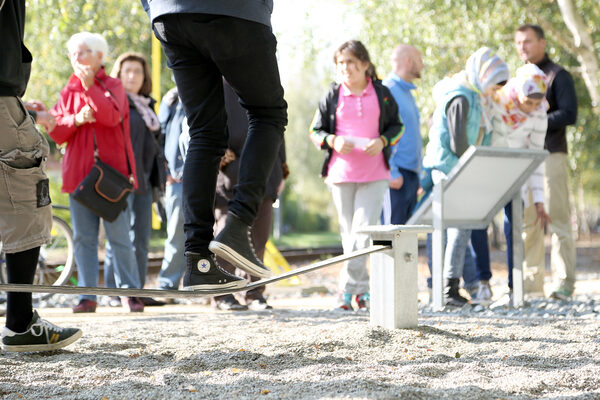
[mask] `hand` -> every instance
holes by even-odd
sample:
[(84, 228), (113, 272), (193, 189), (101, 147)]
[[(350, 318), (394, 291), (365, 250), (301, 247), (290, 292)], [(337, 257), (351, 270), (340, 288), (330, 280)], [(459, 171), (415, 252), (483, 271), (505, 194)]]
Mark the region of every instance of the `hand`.
[(167, 175), (166, 180), (166, 185), (170, 185), (174, 183), (181, 183), (181, 179), (174, 178), (173, 176), (169, 175)]
[(542, 229), (547, 230), (548, 224), (552, 222), (551, 219), (544, 209), (544, 204), (540, 202), (536, 203), (535, 202), (536, 212), (537, 216), (534, 224), (537, 224), (539, 220), (540, 221), (540, 225)]
[(369, 156), (373, 157), (379, 154), (382, 150), (384, 146), (383, 140), (379, 137), (371, 140), (364, 149), (364, 152)]
[(286, 162), (283, 162), (282, 165), (282, 171), (283, 179), (287, 179), (290, 173), (289, 167)]
[(37, 112), (47, 111), (46, 107), (45, 106), (41, 101), (37, 100), (29, 100), (31, 101), (24, 102), (24, 104), (27, 110), (29, 110)]
[(396, 190), (400, 190), (403, 185), (404, 180), (403, 176), (400, 176), (400, 177), (393, 179), (389, 181), (389, 187)]
[(220, 162), (219, 169), (221, 170), (230, 163), (236, 159), (236, 155), (235, 154), (230, 148), (226, 149), (225, 153), (222, 157)]
[(55, 127), (57, 123), (55, 117), (51, 114), (45, 111), (37, 111), (36, 124), (38, 124), (42, 125), (47, 133), (52, 131)]
[(85, 90), (88, 90), (94, 83), (95, 72), (90, 66), (81, 64), (75, 62), (73, 65), (74, 70), (74, 74), (80, 79), (81, 83)]
[(282, 179), (282, 180), (277, 189), (277, 195), (280, 196), (283, 191), (285, 187), (285, 180)]
[(75, 125), (78, 127), (86, 123), (90, 123), (95, 122), (94, 112), (92, 108), (88, 105), (87, 104), (82, 107), (82, 108), (75, 116)]
[(351, 152), (354, 148), (354, 144), (351, 142), (347, 140), (342, 136), (334, 136), (333, 141), (333, 147), (335, 151), (341, 154), (347, 154)]

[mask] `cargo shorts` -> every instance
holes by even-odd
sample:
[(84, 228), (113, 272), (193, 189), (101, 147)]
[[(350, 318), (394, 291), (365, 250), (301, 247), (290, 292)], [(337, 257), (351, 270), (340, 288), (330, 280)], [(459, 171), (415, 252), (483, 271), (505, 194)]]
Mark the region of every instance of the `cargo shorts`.
[(2, 249), (6, 253), (17, 253), (49, 243), (52, 220), (49, 184), (45, 171), (49, 148), (47, 140), (36, 128), (32, 118), (19, 98), (8, 96), (0, 96), (0, 238)]

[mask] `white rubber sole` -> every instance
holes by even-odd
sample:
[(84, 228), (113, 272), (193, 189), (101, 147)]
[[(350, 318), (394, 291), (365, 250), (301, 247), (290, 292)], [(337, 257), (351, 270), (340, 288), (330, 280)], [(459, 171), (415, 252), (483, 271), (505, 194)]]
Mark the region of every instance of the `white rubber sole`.
[(212, 292), (220, 290), (237, 289), (242, 289), (248, 285), (248, 281), (244, 279), (238, 280), (229, 282), (224, 284), (203, 284), (199, 285), (187, 286), (183, 287), (183, 290), (187, 291), (208, 292)]
[(78, 330), (75, 334), (64, 340), (59, 342), (50, 344), (26, 345), (2, 345), (2, 350), (9, 352), (33, 352), (52, 351), (60, 349), (67, 346), (71, 344), (77, 340), (82, 337), (82, 331)]
[(251, 275), (263, 278), (269, 278), (273, 276), (272, 271), (264, 269), (250, 262), (230, 247), (219, 242), (211, 241), (209, 244), (209, 250), (218, 256), (222, 257), (233, 265), (245, 271)]

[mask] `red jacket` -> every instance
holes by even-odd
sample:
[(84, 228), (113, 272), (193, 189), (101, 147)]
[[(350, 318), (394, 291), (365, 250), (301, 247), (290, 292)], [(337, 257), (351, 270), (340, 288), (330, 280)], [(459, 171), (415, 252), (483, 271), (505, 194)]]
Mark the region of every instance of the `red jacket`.
[[(125, 175), (129, 176), (125, 151), (127, 149), (134, 180), (136, 176), (135, 163), (130, 136), (129, 113), (129, 103), (125, 92), (120, 80), (107, 76), (103, 66), (95, 76), (96, 83), (85, 91), (78, 77), (73, 74), (61, 92), (59, 102), (49, 111), (56, 117), (57, 123), (56, 128), (49, 133), (50, 137), (58, 144), (67, 143), (62, 165), (63, 192), (72, 193), (78, 185), (90, 171), (94, 162), (94, 153), (93, 132), (95, 131), (99, 157), (102, 161), (115, 168)], [(75, 124), (75, 116), (86, 103), (95, 111), (94, 117), (97, 120), (93, 123), (87, 123), (78, 127)], [(102, 81), (110, 91), (112, 95), (100, 84), (98, 80)], [(121, 125), (126, 132), (122, 132)]]

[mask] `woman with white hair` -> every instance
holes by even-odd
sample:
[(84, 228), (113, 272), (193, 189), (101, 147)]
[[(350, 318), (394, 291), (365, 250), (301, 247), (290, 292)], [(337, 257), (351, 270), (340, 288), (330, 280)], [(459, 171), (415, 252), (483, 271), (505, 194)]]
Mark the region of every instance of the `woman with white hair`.
[[(57, 144), (67, 144), (62, 166), (63, 192), (69, 193), (70, 208), (74, 237), (74, 254), (78, 269), (79, 286), (96, 287), (98, 283), (99, 264), (98, 257), (98, 238), (100, 218), (82, 204), (75, 200), (72, 195), (78, 185), (92, 169), (96, 150), (100, 159), (126, 176), (136, 176), (135, 162), (130, 138), (129, 105), (125, 91), (119, 79), (109, 77), (105, 72), (104, 59), (108, 52), (108, 45), (101, 35), (82, 31), (72, 36), (67, 43), (70, 59), (74, 72), (61, 92), (59, 101), (51, 110), (57, 121), (57, 126), (49, 134)], [(129, 212), (126, 208), (113, 223), (104, 221), (104, 227), (115, 258), (115, 275), (116, 285), (121, 288), (140, 288), (140, 278), (129, 233)], [(74, 313), (95, 312), (97, 304), (95, 295), (82, 295), (73, 309)], [(143, 311), (143, 303), (137, 298), (129, 297), (128, 302), (131, 312)]]

